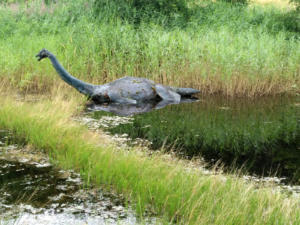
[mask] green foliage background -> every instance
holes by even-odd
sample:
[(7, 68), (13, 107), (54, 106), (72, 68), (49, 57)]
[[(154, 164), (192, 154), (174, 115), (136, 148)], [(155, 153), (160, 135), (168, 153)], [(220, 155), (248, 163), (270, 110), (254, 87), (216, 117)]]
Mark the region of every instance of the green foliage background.
[[(45, 91), (57, 77), (50, 65), (37, 66), (33, 56), (42, 48), (46, 48), (55, 54), (66, 68), (78, 78), (91, 82), (107, 82), (125, 75), (140, 76), (171, 85), (191, 86), (210, 93), (220, 93), (232, 95), (260, 95), (293, 91), (297, 91), (300, 86), (299, 71), (300, 52), (298, 15), (295, 11), (281, 10), (272, 7), (248, 6), (244, 4), (234, 4), (226, 2), (171, 0), (165, 1), (119, 0), (107, 1), (103, 0), (49, 1), (47, 6), (43, 5), (43, 1), (19, 1), (16, 8), (12, 8), (10, 4), (0, 4), (0, 63), (1, 67), (0, 76), (9, 79), (11, 83), (27, 90), (31, 90), (35, 87)], [(242, 90), (232, 87), (232, 79), (244, 80)], [(262, 81), (268, 83), (261, 88)]]

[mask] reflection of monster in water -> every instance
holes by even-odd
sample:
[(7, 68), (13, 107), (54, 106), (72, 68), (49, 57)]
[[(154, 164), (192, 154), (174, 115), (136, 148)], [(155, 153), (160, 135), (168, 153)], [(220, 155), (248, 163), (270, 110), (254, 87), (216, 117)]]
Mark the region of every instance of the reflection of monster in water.
[(54, 55), (47, 50), (42, 49), (37, 56), (38, 60), (48, 57), (51, 61), (53, 66), (64, 81), (76, 89), (81, 93), (87, 96), (97, 103), (111, 102), (123, 104), (141, 104), (142, 102), (157, 101), (164, 101), (164, 104), (173, 103), (179, 103), (182, 97), (190, 98), (193, 95), (199, 93), (199, 91), (195, 89), (191, 88), (179, 88), (167, 86), (160, 84), (156, 84), (152, 81), (145, 78), (133, 77), (124, 77), (103, 85), (95, 85), (86, 83), (70, 75), (62, 66), (58, 61)]
[[(100, 104), (96, 104), (92, 103), (87, 105), (87, 109), (91, 111), (100, 111), (111, 112), (117, 115), (122, 116), (128, 116), (137, 114), (144, 113), (154, 110), (163, 108), (168, 105), (174, 104), (175, 103), (164, 101), (158, 101), (160, 102), (155, 101), (151, 101), (149, 102), (142, 102), (138, 104), (120, 104), (116, 103)], [(198, 100), (194, 98), (181, 98), (180, 104), (181, 103), (195, 102)]]

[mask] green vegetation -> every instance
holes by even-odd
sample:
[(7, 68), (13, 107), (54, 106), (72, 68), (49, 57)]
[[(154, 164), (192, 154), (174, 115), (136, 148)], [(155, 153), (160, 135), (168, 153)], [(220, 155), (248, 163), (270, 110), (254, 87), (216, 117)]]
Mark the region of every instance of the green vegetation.
[[(0, 128), (12, 130), (16, 136), (38, 149), (45, 150), (60, 166), (80, 171), (86, 182), (105, 186), (123, 193), (136, 204), (137, 210), (142, 214), (146, 209), (178, 224), (300, 224), (299, 202), (269, 189), (257, 189), (253, 183), (248, 183), (233, 176), (205, 175), (195, 169), (189, 168), (181, 161), (165, 159), (164, 155), (156, 154), (148, 155), (135, 149), (124, 151), (103, 143), (104, 139), (99, 143), (99, 137), (69, 119), (76, 114), (83, 99), (75, 98), (67, 92), (77, 93), (70, 88), (66, 89), (63, 83), (57, 76), (48, 60), (38, 63), (34, 57), (41, 48), (46, 48), (55, 54), (69, 72), (86, 81), (104, 83), (125, 75), (145, 77), (169, 85), (187, 86), (201, 89), (204, 94), (220, 93), (231, 96), (255, 96), (285, 93), (290, 94), (299, 93), (300, 82), (299, 75), (300, 52), (298, 15), (291, 9), (281, 9), (243, 4), (231, 4), (223, 2), (171, 0), (167, 1), (157, 0), (151, 2), (146, 0), (94, 1), (75, 0), (45, 1), (38, 0), (26, 1), (0, 1), (0, 88), (2, 95), (0, 101)], [(21, 93), (47, 93), (42, 101), (34, 103), (23, 103), (12, 98), (5, 99), (4, 95), (12, 95), (19, 99)], [(295, 124), (284, 118), (282, 125), (288, 128), (284, 134), (288, 139), (287, 143), (294, 141)], [(242, 137), (236, 140), (254, 140), (255, 133), (250, 133), (250, 139), (244, 134), (240, 132), (238, 124), (233, 122), (229, 128)], [(273, 136), (278, 137), (283, 129), (275, 130), (268, 135), (261, 127), (255, 126), (271, 143)], [(227, 147), (238, 148), (240, 144), (233, 144), (219, 134), (218, 139)], [(208, 138), (205, 143), (212, 144), (215, 138)], [(274, 128), (271, 124), (264, 129), (270, 130)], [(226, 119), (226, 115), (220, 115), (220, 119)], [(213, 126), (206, 130), (211, 134)], [(194, 141), (191, 135), (190, 147)]]
[[(165, 144), (165, 147), (169, 146), (173, 149), (181, 150), (185, 155), (192, 156), (204, 154), (213, 158), (217, 156), (221, 157), (230, 153), (236, 157), (240, 155), (272, 154), (281, 149), (294, 148), (300, 139), (299, 106), (296, 106), (296, 99), (280, 98), (272, 99), (268, 99), (269, 102), (264, 102), (264, 99), (253, 101), (245, 101), (245, 98), (238, 101), (227, 100), (215, 98), (206, 98), (198, 103), (188, 104), (173, 105), (161, 110), (157, 110), (144, 114), (135, 115), (132, 123), (122, 124), (116, 127), (105, 128), (114, 133), (127, 133), (133, 138), (142, 138), (150, 140), (153, 148), (158, 149)], [(99, 118), (107, 113), (105, 112), (94, 112), (92, 117)]]
[[(139, 138), (146, 139), (152, 142), (151, 148), (156, 149), (164, 148), (164, 150), (175, 152), (184, 157), (188, 156), (190, 157), (199, 156), (203, 157), (214, 164), (219, 159), (228, 166), (242, 167), (249, 172), (254, 172), (255, 174), (272, 173), (278, 173), (282, 176), (289, 177), (290, 181), (299, 182), (300, 175), (300, 171), (298, 167), (300, 161), (300, 157), (298, 149), (300, 137), (300, 119), (298, 100), (295, 98), (278, 97), (255, 100), (248, 100), (244, 99), (236, 100), (219, 98), (205, 97), (198, 103), (174, 105), (169, 106), (163, 109), (157, 110), (143, 114), (135, 115), (130, 123), (117, 126), (107, 127), (102, 128), (113, 134), (128, 134), (132, 139)], [(104, 112), (93, 112), (92, 116), (97, 119), (109, 113)]]
[(297, 15), (291, 11), (259, 6), (233, 5), (222, 2), (210, 2), (162, 1), (158, 0), (144, 6), (144, 1), (123, 1), (122, 7), (116, 7), (117, 1), (77, 1), (58, 1), (47, 6), (38, 1), (31, 1), (31, 3), (8, 4), (0, 6), (0, 36), (0, 62), (1, 66), (0, 77), (13, 85), (25, 90), (42, 91), (47, 90), (58, 78), (49, 62), (37, 63), (33, 57), (41, 48), (45, 47), (55, 54), (67, 69), (76, 76), (87, 81), (102, 83), (127, 75), (146, 77), (165, 84), (187, 86), (201, 89), (205, 93), (222, 93), (226, 95), (238, 95), (255, 96), (271, 94), (299, 92), (300, 83), (299, 74), (300, 49), (299, 40), (299, 26)]
[(0, 118), (0, 128), (12, 130), (16, 136), (22, 137), (27, 143), (39, 149), (43, 149), (51, 155), (61, 167), (77, 169), (88, 182), (92, 182), (123, 193), (129, 198), (136, 203), (137, 210), (142, 213), (146, 208), (167, 218), (178, 224), (262, 224), (298, 224), (300, 220), (300, 213), (298, 201), (278, 193), (273, 192), (267, 188), (258, 189), (252, 184), (232, 176), (212, 175), (204, 175), (197, 169), (187, 169), (183, 162), (169, 159), (164, 159), (163, 155), (155, 154), (150, 156), (142, 152), (133, 149), (130, 151), (114, 148), (99, 142), (99, 138), (83, 127), (68, 120), (73, 115), (76, 104), (74, 98), (69, 97), (69, 102), (60, 97), (49, 101), (45, 100), (39, 103), (25, 103), (17, 102), (12, 99), (1, 99)]

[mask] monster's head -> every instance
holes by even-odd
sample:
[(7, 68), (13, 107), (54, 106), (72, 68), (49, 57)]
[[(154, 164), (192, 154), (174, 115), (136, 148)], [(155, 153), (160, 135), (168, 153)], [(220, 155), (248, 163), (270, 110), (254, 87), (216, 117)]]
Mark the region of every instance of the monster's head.
[(51, 53), (47, 50), (46, 49), (42, 49), (36, 56), (38, 59), (38, 61), (43, 60), (41, 59), (45, 58), (49, 57)]

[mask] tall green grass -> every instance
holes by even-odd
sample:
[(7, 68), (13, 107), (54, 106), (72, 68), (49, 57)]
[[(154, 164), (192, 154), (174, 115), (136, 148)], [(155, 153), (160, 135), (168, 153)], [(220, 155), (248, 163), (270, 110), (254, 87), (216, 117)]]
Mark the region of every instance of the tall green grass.
[(192, 7), (188, 18), (178, 20), (174, 17), (166, 17), (164, 13), (156, 19), (152, 18), (136, 21), (126, 17), (121, 17), (110, 8), (105, 8), (95, 11), (93, 2), (77, 0), (72, 2), (62, 1), (45, 6), (41, 6), (41, 1), (34, 1), (28, 6), (20, 4), (19, 10), (8, 10), (9, 6), (0, 5), (0, 18), (3, 22), (0, 26), (0, 32), (2, 37), (0, 41), (0, 77), (10, 80), (13, 85), (28, 89), (44, 90), (45, 86), (53, 84), (57, 77), (49, 62), (43, 62), (39, 64), (35, 61), (34, 56), (40, 49), (44, 47), (53, 52), (67, 69), (76, 76), (87, 81), (102, 83), (110, 81), (125, 75), (145, 77), (168, 85), (189, 86), (200, 89), (205, 93), (222, 93), (226, 95), (246, 95), (251, 96), (284, 93), (294, 93), (299, 91), (299, 63), (300, 57), (299, 32), (295, 18), (288, 18), (289, 12), (267, 7), (233, 5), (221, 2), (216, 3), (206, 2)]
[(25, 103), (17, 102), (12, 99), (2, 99), (0, 111), (0, 128), (12, 130), (16, 136), (23, 137), (28, 144), (45, 151), (61, 166), (75, 169), (81, 172), (87, 183), (91, 182), (123, 193), (135, 203), (137, 209), (141, 214), (146, 208), (178, 224), (258, 224), (298, 224), (300, 220), (298, 201), (267, 189), (258, 189), (252, 184), (231, 176), (211, 175), (203, 175), (198, 169), (187, 169), (182, 162), (168, 159), (158, 154), (149, 156), (132, 148), (130, 151), (119, 149), (99, 143), (99, 138), (85, 128), (69, 120), (74, 113), (75, 100), (64, 101), (61, 97), (55, 100), (38, 103)]

